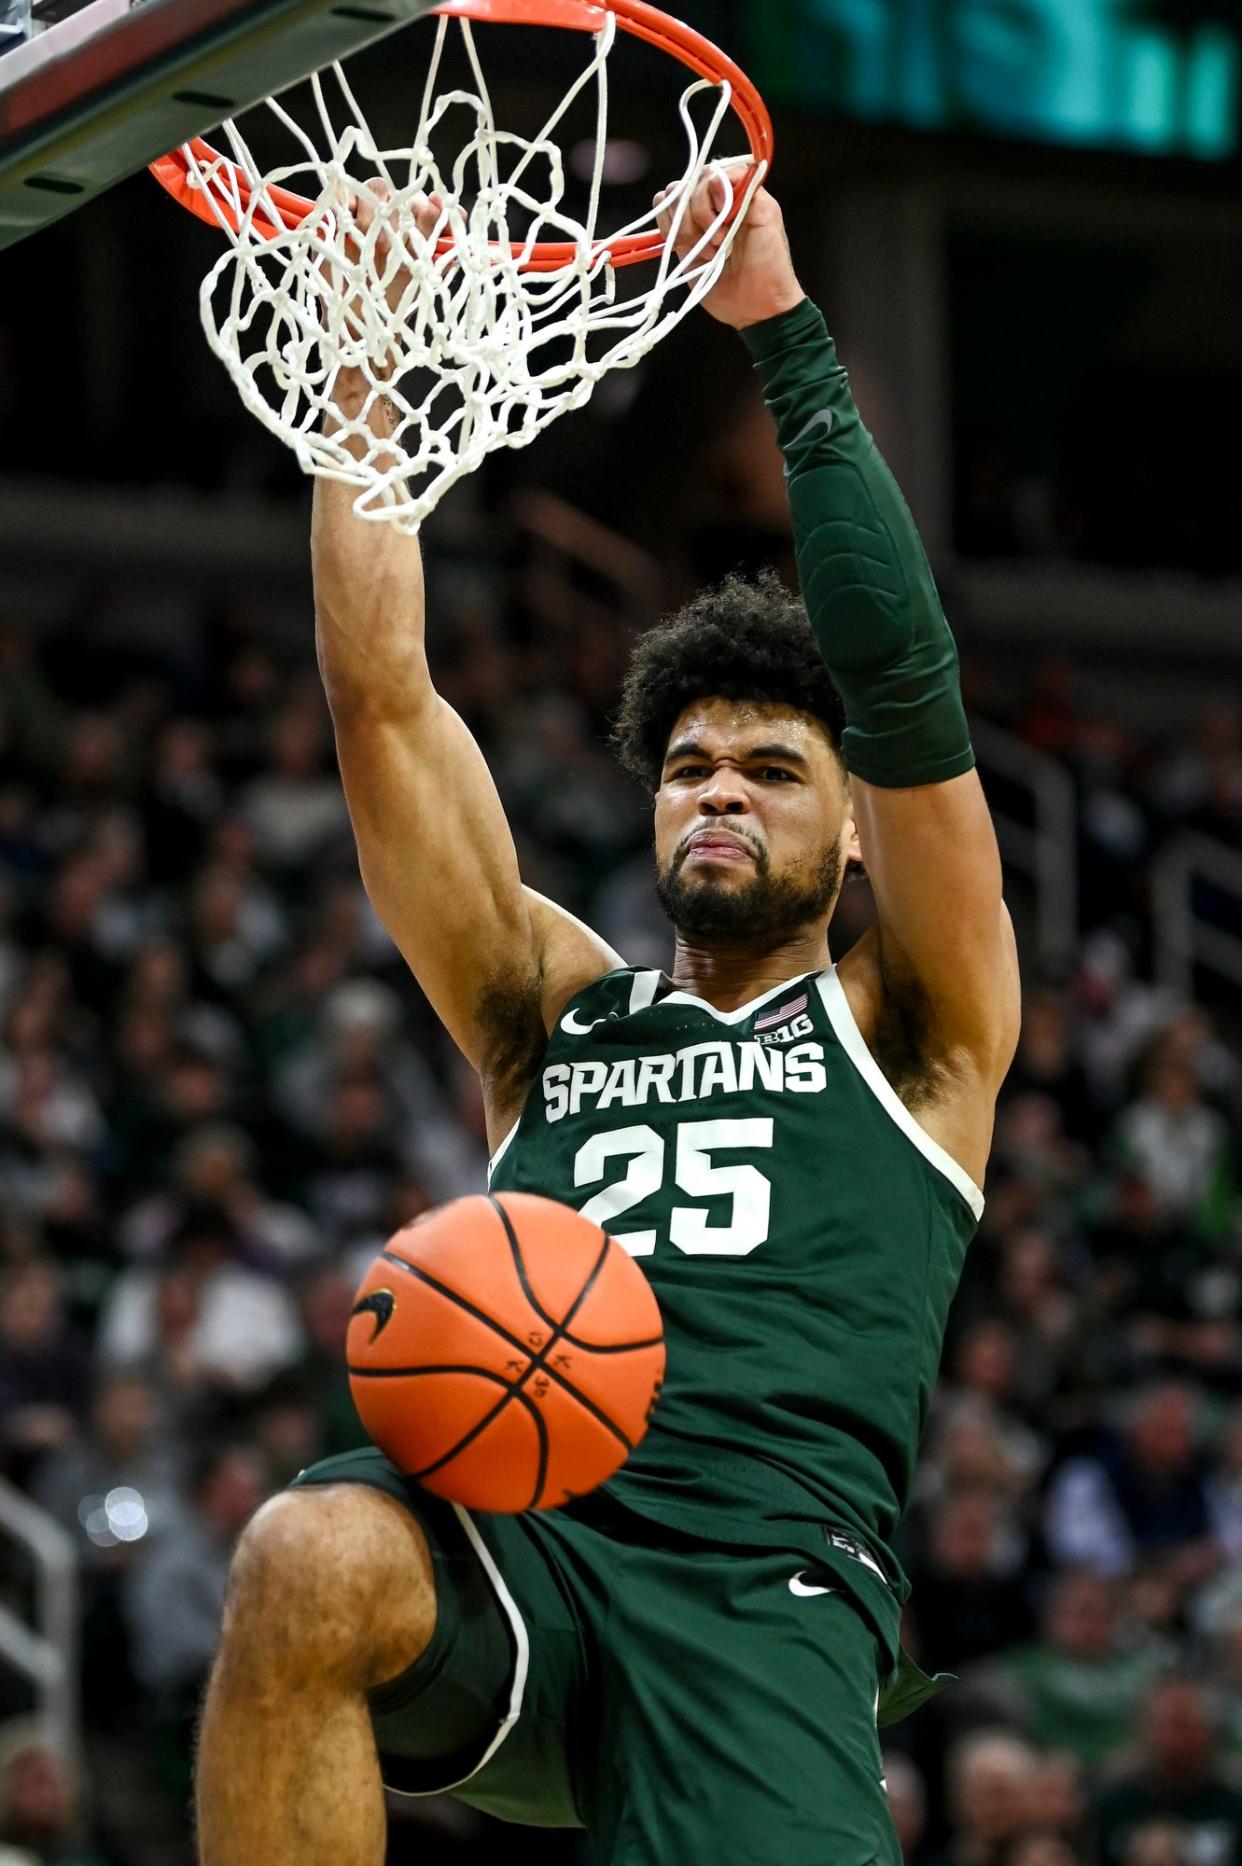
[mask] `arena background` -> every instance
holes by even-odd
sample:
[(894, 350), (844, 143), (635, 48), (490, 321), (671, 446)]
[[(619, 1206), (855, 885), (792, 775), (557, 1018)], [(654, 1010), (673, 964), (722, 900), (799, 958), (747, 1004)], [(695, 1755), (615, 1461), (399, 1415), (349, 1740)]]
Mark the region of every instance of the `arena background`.
[[(1223, 1866), (1242, 1861), (1242, 1229), (1238, 1193), (1242, 952), (1242, 474), (1242, 29), (1234, 0), (686, 0), (683, 11), (749, 65), (777, 109), (777, 174), (800, 270), (828, 313), (864, 408), (922, 524), (954, 625), (1023, 948), (1026, 1031), (1000, 1108), (987, 1211), (958, 1302), (902, 1554), (916, 1582), (908, 1642), (961, 1684), (888, 1737), (889, 1780), (907, 1857), (923, 1866)], [(0, 1467), (73, 1539), (80, 1720), (43, 1729), (8, 1618), (0, 1650), (0, 1860), (7, 1866), (181, 1866), (193, 1857), (187, 1811), (191, 1730), (234, 1538), (258, 1501), (312, 1459), (357, 1440), (338, 1350), (356, 1276), (378, 1241), (422, 1208), (481, 1184), (485, 1149), (478, 1093), (364, 903), (312, 658), (307, 482), (243, 410), (199, 333), (195, 295), (214, 240), (139, 177), (0, 259)], [(670, 951), (649, 887), (646, 802), (617, 777), (604, 742), (629, 641), (659, 611), (736, 565), (793, 567), (778, 456), (737, 339), (698, 315), (637, 371), (605, 383), (588, 409), (464, 485), (424, 530), (435, 675), (491, 758), (531, 882), (585, 915), (636, 963)], [(668, 177), (677, 86), (636, 75), (613, 166), (617, 213)], [(395, 1807), (389, 1859), (468, 1866), (512, 1843), (449, 1803)], [(18, 1622), (39, 1626), (42, 1597), (22, 1538), (0, 1539), (0, 1599)], [(562, 72), (496, 45), (502, 102), (529, 115)], [(373, 93), (400, 108), (410, 71), (383, 50), (364, 61)], [(842, 949), (866, 922), (866, 889), (849, 889), (835, 937)], [(540, 1845), (549, 1864), (588, 1859), (565, 1834)]]

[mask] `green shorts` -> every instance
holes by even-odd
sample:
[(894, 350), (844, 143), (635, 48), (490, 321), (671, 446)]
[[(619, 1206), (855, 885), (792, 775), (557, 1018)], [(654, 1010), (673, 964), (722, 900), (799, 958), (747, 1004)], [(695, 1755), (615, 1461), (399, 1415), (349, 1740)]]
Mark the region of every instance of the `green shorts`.
[(876, 1717), (880, 1655), (876, 1636), (846, 1597), (799, 1556), (769, 1549), (727, 1548), (680, 1534), (597, 1498), (546, 1515), (474, 1516), (422, 1493), (376, 1450), (330, 1459), (301, 1474), (298, 1486), (348, 1482), (374, 1486), (409, 1507), (427, 1536), (435, 1568), (437, 1624), (429, 1649), (408, 1673), (371, 1694), (371, 1710), (385, 1784), (401, 1794), (449, 1793), (501, 1819), (537, 1825), (586, 1827), (603, 1866), (897, 1866), (900, 1854), (885, 1798)]

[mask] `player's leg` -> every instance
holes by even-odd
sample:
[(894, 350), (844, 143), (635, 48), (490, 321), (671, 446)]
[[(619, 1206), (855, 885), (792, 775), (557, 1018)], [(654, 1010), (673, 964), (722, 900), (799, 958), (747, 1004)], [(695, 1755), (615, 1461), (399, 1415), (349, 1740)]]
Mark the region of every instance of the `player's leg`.
[(259, 1513), (242, 1538), (230, 1578), (223, 1637), (204, 1709), (197, 1764), (197, 1815), (201, 1866), (381, 1866), (386, 1846), (383, 1794), (367, 1693), (408, 1670), (428, 1648), (437, 1617), (431, 1563), (425, 1535), (410, 1513), (376, 1489), (344, 1485), (278, 1496)]
[(580, 1825), (569, 1757), (578, 1724), (592, 1609), (588, 1588), (576, 1612), (574, 1578), (557, 1552), (556, 1527), (541, 1517), (474, 1517), (418, 1490), (380, 1452), (368, 1448), (315, 1465), (257, 1519), (239, 1551), (222, 1648), (204, 1716), (198, 1775), (203, 1866), (327, 1866), (379, 1866), (384, 1849), (383, 1788), (413, 1795), (451, 1793), (510, 1820), (548, 1826)]

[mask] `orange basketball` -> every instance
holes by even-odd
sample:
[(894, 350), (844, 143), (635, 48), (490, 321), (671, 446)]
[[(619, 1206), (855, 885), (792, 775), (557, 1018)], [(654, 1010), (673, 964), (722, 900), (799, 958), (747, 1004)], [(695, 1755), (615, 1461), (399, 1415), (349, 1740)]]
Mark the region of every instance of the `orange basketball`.
[(617, 1470), (645, 1433), (664, 1373), (665, 1353), (660, 1311), (646, 1278), (617, 1242), (569, 1208), (539, 1196), (509, 1193), (465, 1198), (429, 1214), (396, 1235), (370, 1268), (361, 1285), (346, 1339), (351, 1388), (361, 1418), (375, 1443), (405, 1472), (438, 1496), (483, 1512), (505, 1513), (554, 1507), (597, 1487)]

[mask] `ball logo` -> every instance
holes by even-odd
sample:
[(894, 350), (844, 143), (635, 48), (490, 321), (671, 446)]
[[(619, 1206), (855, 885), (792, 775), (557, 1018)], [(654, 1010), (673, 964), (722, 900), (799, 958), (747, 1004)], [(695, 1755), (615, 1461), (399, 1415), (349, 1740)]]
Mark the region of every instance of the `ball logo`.
[(371, 1341), (372, 1346), (391, 1321), (396, 1305), (395, 1294), (387, 1288), (374, 1291), (359, 1302), (353, 1311), (353, 1318), (369, 1313), (375, 1317), (375, 1326)]

